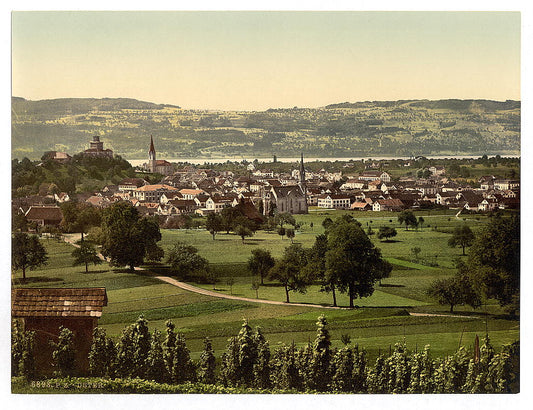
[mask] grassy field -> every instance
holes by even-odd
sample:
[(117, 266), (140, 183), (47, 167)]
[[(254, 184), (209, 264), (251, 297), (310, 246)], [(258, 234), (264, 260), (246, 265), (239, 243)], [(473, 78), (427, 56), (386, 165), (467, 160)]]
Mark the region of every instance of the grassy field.
[[(301, 346), (314, 338), (316, 318), (323, 313), (328, 319), (334, 346), (341, 346), (341, 335), (349, 335), (352, 341), (365, 348), (372, 359), (395, 343), (405, 340), (410, 349), (419, 349), (429, 343), (434, 355), (442, 355), (453, 352), (459, 344), (472, 345), (475, 334), (483, 334), (486, 328), (496, 346), (519, 339), (519, 321), (505, 319), (498, 315), (502, 311), (494, 304), (486, 305), (476, 311), (461, 307), (456, 310), (463, 315), (456, 317), (430, 316), (409, 316), (408, 312), (446, 313), (447, 307), (437, 305), (425, 295), (424, 290), (434, 279), (454, 274), (453, 259), (461, 256), (461, 250), (449, 248), (446, 244), (450, 235), (425, 227), (418, 231), (406, 231), (398, 226), (396, 218), (389, 215), (366, 214), (358, 219), (365, 227), (367, 222), (377, 228), (381, 223), (395, 226), (399, 232), (393, 243), (382, 243), (372, 237), (394, 267), (391, 277), (384, 280), (371, 297), (356, 301), (360, 308), (353, 310), (333, 310), (320, 307), (331, 303), (331, 295), (319, 292), (318, 286), (311, 286), (306, 294), (291, 294), (291, 301), (316, 304), (312, 306), (270, 305), (224, 299), (192, 293), (159, 281), (151, 275), (150, 271), (133, 273), (111, 268), (106, 264), (91, 266), (89, 273), (84, 273), (84, 267), (72, 267), (72, 246), (52, 239), (43, 240), (49, 254), (49, 264), (41, 269), (27, 273), (28, 281), (22, 285), (19, 271), (12, 276), (12, 286), (41, 287), (106, 287), (109, 301), (99, 322), (109, 335), (117, 338), (125, 326), (133, 322), (141, 313), (147, 318), (151, 329), (164, 329), (166, 320), (171, 319), (185, 336), (193, 358), (199, 358), (205, 336), (211, 337), (217, 357), (221, 354), (227, 343), (228, 338), (237, 334), (244, 318), (253, 326), (260, 326), (272, 346), (293, 341)], [(209, 233), (201, 230), (188, 231), (164, 230), (162, 244), (166, 250), (177, 240), (185, 241), (198, 247), (199, 253), (209, 259), (212, 267), (221, 276), (216, 288), (218, 292), (255, 298), (255, 292), (250, 287), (252, 279), (246, 269), (246, 263), (252, 249), (259, 247), (270, 249), (275, 256), (279, 256), (290, 241), (275, 234), (260, 232), (243, 244), (238, 236), (219, 234), (214, 242)], [(312, 245), (315, 235), (322, 232), (321, 220), (329, 214), (322, 212), (298, 217), (305, 224), (294, 240), (306, 247)], [(447, 215), (424, 215), (427, 224), (449, 229), (464, 221)], [(284, 300), (282, 287), (268, 281), (259, 290), (260, 299)], [(422, 250), (418, 262), (409, 255), (412, 246), (419, 246)], [(481, 225), (484, 221), (473, 218), (466, 221), (474, 228)], [(347, 305), (345, 295), (338, 295), (339, 305)], [(235, 282), (231, 288), (226, 283), (229, 276), (234, 276)], [(436, 260), (438, 266), (431, 267), (424, 264)], [(200, 285), (211, 290), (213, 285)]]

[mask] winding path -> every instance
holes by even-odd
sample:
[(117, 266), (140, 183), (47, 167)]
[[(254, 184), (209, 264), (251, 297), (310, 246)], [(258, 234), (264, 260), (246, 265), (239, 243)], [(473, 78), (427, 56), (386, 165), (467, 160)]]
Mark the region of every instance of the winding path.
[[(294, 306), (324, 309), (349, 310), (349, 308), (300, 303), (289, 303), (285, 302), (261, 299), (257, 299), (242, 297), (220, 293), (197, 287), (177, 280), (171, 277), (152, 274), (153, 277), (163, 282), (180, 288), (184, 290), (204, 295), (218, 298), (234, 300), (247, 302), (273, 305)], [(409, 312), (409, 315), (414, 316), (431, 316), (454, 317), (465, 317), (459, 315), (445, 314), (419, 313)], [(76, 241), (80, 238), (75, 234), (63, 235), (65, 242), (77, 247)], [(151, 272), (146, 269), (141, 267), (135, 267), (135, 270), (140, 271)], [(106, 258), (100, 253), (97, 254), (102, 260), (106, 261)]]

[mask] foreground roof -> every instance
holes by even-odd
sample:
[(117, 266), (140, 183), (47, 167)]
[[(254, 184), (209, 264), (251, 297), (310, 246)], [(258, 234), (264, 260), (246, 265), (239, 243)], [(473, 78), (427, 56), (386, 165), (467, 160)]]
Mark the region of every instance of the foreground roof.
[(107, 296), (105, 288), (18, 288), (12, 290), (12, 317), (101, 317), (103, 306), (107, 306)]

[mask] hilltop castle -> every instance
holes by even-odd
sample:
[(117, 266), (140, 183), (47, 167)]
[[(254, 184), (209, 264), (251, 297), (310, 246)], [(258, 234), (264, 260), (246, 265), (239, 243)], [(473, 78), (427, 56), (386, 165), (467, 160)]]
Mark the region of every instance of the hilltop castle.
[(148, 154), (149, 158), (148, 163), (144, 164), (145, 170), (152, 173), (158, 173), (164, 175), (171, 175), (173, 172), (173, 168), (172, 164), (165, 160), (156, 160), (156, 152), (153, 141), (152, 135), (150, 141), (150, 146)]
[(110, 149), (103, 149), (103, 142), (100, 141), (100, 136), (95, 135), (90, 143), (90, 148), (80, 153), (85, 156), (101, 158), (113, 158), (113, 151)]

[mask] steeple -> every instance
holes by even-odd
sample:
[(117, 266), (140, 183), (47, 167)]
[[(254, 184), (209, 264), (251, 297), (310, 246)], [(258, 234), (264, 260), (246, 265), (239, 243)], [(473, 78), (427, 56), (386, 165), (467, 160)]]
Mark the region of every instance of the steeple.
[(300, 184), (305, 184), (305, 169), (303, 159), (303, 152), (301, 155), (300, 168), (299, 172), (300, 180)]
[(149, 151), (149, 160), (156, 160), (156, 153), (153, 141), (153, 137), (151, 134), (151, 139)]

